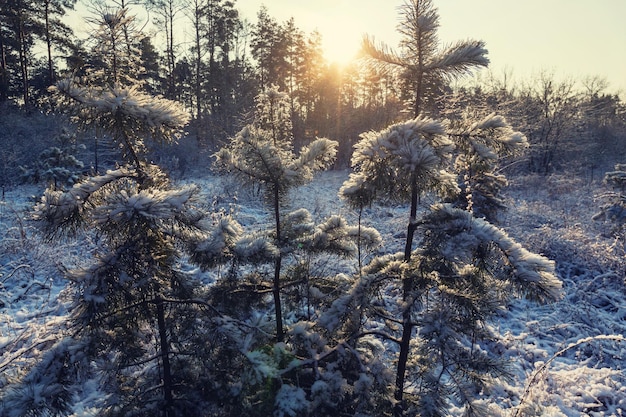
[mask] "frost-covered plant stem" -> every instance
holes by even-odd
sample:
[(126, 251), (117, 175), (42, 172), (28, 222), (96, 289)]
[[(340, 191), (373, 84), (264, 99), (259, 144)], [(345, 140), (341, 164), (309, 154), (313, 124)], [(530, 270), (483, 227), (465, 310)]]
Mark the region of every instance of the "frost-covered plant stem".
[(515, 408), (512, 417), (516, 417), (520, 414), (523, 405), (529, 397), (531, 389), (535, 384), (540, 376), (549, 366), (554, 360), (568, 351), (583, 344), (598, 340), (611, 340), (619, 342), (626, 341), (626, 337), (619, 335), (599, 335), (597, 336), (584, 338), (580, 339), (575, 342), (570, 344), (557, 352), (540, 366), (532, 375), (527, 384), (519, 403)]

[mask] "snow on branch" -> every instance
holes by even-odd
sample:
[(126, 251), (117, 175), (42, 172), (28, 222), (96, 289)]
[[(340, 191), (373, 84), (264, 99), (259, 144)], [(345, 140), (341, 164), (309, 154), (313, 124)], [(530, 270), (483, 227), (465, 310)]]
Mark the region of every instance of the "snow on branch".
[(192, 260), (206, 268), (212, 267), (222, 263), (224, 258), (228, 257), (230, 252), (243, 233), (243, 229), (239, 223), (234, 220), (231, 216), (221, 216), (211, 230), (192, 239), (189, 243)]
[(271, 242), (267, 236), (246, 235), (237, 240), (234, 248), (234, 252), (238, 258), (245, 262), (256, 263), (273, 261), (275, 259), (280, 255), (280, 251), (273, 242)]
[(327, 219), (321, 224), (317, 226), (315, 231), (311, 239), (311, 249), (315, 251), (326, 251), (335, 253), (342, 256), (349, 256), (353, 255), (357, 252), (357, 248), (348, 233), (348, 228), (346, 220), (342, 217), (337, 215), (333, 215)]
[(356, 144), (351, 163), (356, 172), (360, 172), (362, 177), (352, 176), (345, 189), (361, 193), (365, 192), (370, 194), (362, 194), (358, 197), (365, 203), (370, 203), (376, 194), (392, 199), (401, 200), (411, 194), (410, 183), (417, 180), (422, 192), (428, 189), (441, 190), (452, 193), (458, 188), (455, 178), (444, 171), (445, 165), (452, 155), (453, 143), (447, 136), (443, 124), (430, 118), (420, 117), (392, 125), (379, 132), (368, 132), (361, 134), (361, 140)]
[(348, 179), (342, 185), (339, 191), (339, 196), (343, 199), (353, 208), (359, 209), (370, 205), (375, 200), (376, 194), (376, 188), (367, 183), (367, 178), (361, 171), (356, 173), (350, 173)]
[(92, 110), (98, 115), (113, 119), (118, 114), (141, 122), (146, 130), (149, 130), (156, 134), (161, 128), (182, 129), (189, 121), (189, 114), (176, 102), (160, 97), (155, 97), (143, 92), (136, 86), (124, 87), (117, 85), (110, 88), (98, 90), (79, 86), (74, 79), (68, 78), (58, 82), (51, 90), (55, 91)]
[(555, 262), (540, 255), (530, 252), (511, 238), (502, 230), (482, 219), (475, 218), (469, 212), (446, 205), (435, 205), (432, 214), (423, 224), (427, 227), (431, 227), (446, 231), (449, 236), (448, 243), (450, 256), (458, 257), (458, 251), (465, 252), (469, 251), (479, 243), (492, 244), (498, 248), (506, 259), (510, 268), (509, 273), (496, 277), (512, 283), (519, 292), (539, 301), (546, 302), (559, 300), (562, 296), (562, 283), (555, 274)]
[(448, 46), (436, 56), (435, 56), (427, 67), (427, 71), (438, 72), (445, 76), (457, 76), (467, 74), (475, 67), (488, 67), (489, 61), (486, 56), (488, 52), (483, 41), (460, 41)]
[(128, 221), (138, 216), (154, 221), (159, 220), (167, 220), (175, 218), (177, 213), (181, 212), (198, 190), (196, 186), (186, 186), (178, 189), (168, 190), (155, 189), (141, 190), (135, 193), (130, 193), (123, 189), (119, 193), (109, 196), (106, 203), (98, 207), (94, 214), (94, 220), (98, 223), (106, 223), (111, 221), (118, 222)]
[(89, 178), (88, 180), (77, 183), (69, 190), (64, 192), (62, 191), (47, 189), (40, 201), (35, 207), (33, 219), (46, 222), (46, 227), (52, 231), (60, 227), (75, 227), (82, 219), (84, 205), (89, 202), (90, 197), (106, 186), (122, 178), (136, 177), (137, 173), (135, 171), (124, 168), (114, 170), (109, 170), (106, 174)]
[(314, 141), (302, 149), (299, 156), (293, 165), (298, 168), (306, 167), (313, 172), (325, 169), (331, 166), (335, 159), (338, 145), (338, 141), (334, 141), (324, 138), (319, 138)]

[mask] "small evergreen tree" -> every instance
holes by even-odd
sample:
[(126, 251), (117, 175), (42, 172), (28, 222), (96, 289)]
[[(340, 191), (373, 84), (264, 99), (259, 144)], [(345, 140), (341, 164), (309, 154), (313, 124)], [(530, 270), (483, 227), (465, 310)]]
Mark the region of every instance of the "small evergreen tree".
[[(395, 383), (395, 416), (410, 415), (418, 409), (422, 415), (439, 415), (446, 407), (447, 395), (452, 395), (468, 405), (468, 411), (475, 411), (469, 393), (484, 386), (490, 376), (501, 375), (502, 367), (479, 346), (479, 340), (490, 340), (495, 337), (481, 325), (515, 294), (529, 294), (539, 301), (557, 299), (560, 282), (553, 276), (554, 265), (546, 259), (527, 252), (495, 227), (472, 216), (471, 212), (440, 206), (431, 209), (431, 213), (419, 220), (417, 206), (411, 205), (409, 228), (423, 230), (423, 238), (416, 250), (409, 246), (408, 234), (404, 252), (375, 259), (364, 270), (363, 278), (355, 285), (350, 296), (336, 303), (336, 308), (355, 309), (371, 309), (361, 314), (386, 320), (398, 314), (402, 315), (401, 338), (394, 336), (393, 326), (383, 337), (398, 343), (400, 348)], [(417, 119), (394, 125), (380, 132), (368, 132), (362, 135), (353, 156), (354, 173), (341, 189), (342, 196), (355, 206), (381, 200), (401, 202), (413, 199), (413, 189), (440, 191), (448, 195), (456, 188), (456, 175), (450, 170), (451, 143), (447, 137), (459, 138), (459, 130), (454, 130), (447, 136), (442, 124), (429, 119)], [(460, 158), (471, 159), (476, 151), (493, 161), (497, 156), (487, 143), (514, 148), (524, 143), (523, 138), (506, 124), (502, 118), (491, 116), (471, 124), (462, 139), (467, 149), (460, 148)], [(390, 285), (390, 280), (402, 286), (403, 301), (399, 313), (392, 309), (384, 312), (369, 305), (367, 294), (374, 294)], [(410, 378), (411, 386), (419, 386), (418, 390), (405, 391), (405, 378)], [(344, 319), (354, 322), (349, 313)]]
[(610, 232), (615, 237), (622, 240), (621, 250), (626, 253), (626, 235), (625, 231), (626, 219), (626, 164), (616, 164), (613, 171), (605, 172), (604, 182), (611, 190), (603, 193), (596, 198), (602, 202), (597, 213), (593, 216), (593, 220), (606, 222), (611, 225)]
[[(413, 107), (415, 119), (393, 125), (382, 131), (363, 133), (351, 161), (355, 173), (342, 188), (342, 194), (354, 207), (377, 200), (388, 200), (411, 204), (404, 253), (373, 260), (366, 269), (361, 283), (354, 286), (355, 300), (366, 301), (367, 287), (382, 287), (390, 279), (401, 284), (402, 302), (400, 310), (377, 315), (386, 319), (400, 314), (400, 339), (389, 333), (383, 337), (398, 343), (399, 349), (394, 389), (394, 417), (417, 414), (428, 416), (442, 415), (448, 396), (452, 395), (468, 406), (468, 413), (473, 412), (469, 387), (482, 386), (486, 376), (500, 369), (482, 353), (474, 357), (470, 353), (479, 351), (477, 341), (489, 336), (481, 328), (481, 323), (503, 303), (503, 291), (496, 297), (487, 290), (494, 281), (516, 282), (518, 287), (542, 300), (557, 298), (560, 282), (553, 276), (554, 266), (547, 259), (534, 255), (512, 257), (509, 249), (517, 244), (509, 240), (490, 241), (487, 235), (473, 227), (475, 220), (470, 213), (435, 207), (430, 215), (418, 220), (419, 198), (426, 193), (438, 192), (449, 199), (458, 192), (458, 177), (449, 167), (456, 138), (460, 152), (456, 160), (465, 190), (463, 206), (471, 211), (488, 207), (487, 203), (475, 201), (474, 196), (481, 191), (493, 195), (489, 203), (498, 203), (494, 196), (503, 180), (490, 174), (496, 157), (495, 149), (512, 150), (524, 144), (523, 136), (515, 132), (499, 117), (491, 116), (481, 121), (458, 124), (448, 131), (443, 123), (421, 116), (428, 91), (427, 84), (446, 77), (454, 77), (487, 63), (483, 42), (461, 42), (439, 51), (437, 39), (438, 15), (430, 0), (409, 0), (402, 9), (403, 20), (401, 26), (403, 55), (375, 47), (367, 38), (364, 46), (372, 57), (384, 63), (400, 67), (408, 71), (414, 87)], [(416, 249), (414, 245), (415, 232), (421, 227), (424, 231), (424, 239)], [(447, 240), (463, 235), (463, 243), (457, 246)], [(466, 298), (464, 294), (470, 287), (477, 290)], [(353, 301), (345, 300), (342, 304), (354, 307)], [(407, 390), (407, 377), (415, 389)], [(494, 227), (491, 237), (498, 233)]]
[(514, 132), (503, 116), (491, 114), (477, 120), (467, 117), (457, 121), (451, 121), (447, 129), (448, 134), (455, 144), (455, 150), (454, 170), (459, 177), (460, 192), (453, 200), (456, 205), (471, 212), (477, 217), (483, 217), (491, 222), (497, 221), (497, 216), (500, 211), (506, 208), (503, 199), (500, 195), (501, 189), (507, 185), (507, 181), (504, 175), (498, 172), (499, 162), (504, 158), (518, 156), (521, 151), (528, 148), (528, 143), (525, 137), (519, 132)]
[(44, 180), (48, 185), (52, 185), (54, 189), (68, 185), (71, 185), (78, 181), (80, 174), (79, 170), (85, 166), (76, 156), (77, 151), (84, 147), (77, 144), (75, 134), (71, 134), (67, 131), (63, 131), (58, 139), (59, 146), (54, 146), (42, 151), (37, 161), (30, 166), (20, 166), (22, 173), (21, 177), (24, 182), (29, 182), (38, 183)]
[(243, 184), (250, 183), (263, 187), (265, 202), (272, 212), (274, 223), (274, 243), (281, 251), (274, 261), (274, 273), (272, 289), (276, 319), (276, 341), (283, 342), (285, 333), (283, 326), (281, 295), (281, 278), (283, 255), (282, 248), (291, 243), (285, 233), (282, 212), (285, 206), (288, 191), (310, 180), (314, 172), (327, 167), (333, 162), (336, 151), (337, 143), (326, 139), (317, 139), (304, 148), (296, 155), (292, 149), (292, 130), (289, 109), (289, 100), (286, 94), (279, 92), (275, 87), (258, 96), (254, 122), (241, 130), (232, 140), (230, 144), (223, 148), (215, 155), (217, 166), (233, 173)]
[[(231, 293), (244, 294), (254, 287), (258, 293), (271, 286), (276, 314), (275, 330), (276, 339), (271, 340), (259, 333), (245, 337), (239, 348), (245, 355), (248, 364), (241, 377), (242, 390), (237, 411), (240, 416), (295, 415), (331, 415), (339, 412), (354, 413), (375, 409), (379, 394), (371, 395), (372, 391), (385, 391), (384, 377), (377, 379), (375, 374), (383, 369), (381, 359), (375, 356), (365, 358), (353, 342), (355, 335), (328, 331), (321, 321), (333, 298), (350, 287), (352, 280), (331, 267), (325, 273), (316, 269), (317, 261), (329, 266), (333, 257), (354, 256), (357, 251), (355, 241), (364, 247), (375, 247), (380, 241), (380, 235), (373, 229), (349, 226), (343, 218), (334, 215), (316, 225), (307, 209), (302, 208), (285, 213), (284, 209), (297, 200), (297, 187), (310, 179), (313, 172), (329, 165), (334, 157), (336, 143), (323, 139), (314, 140), (297, 155), (293, 152), (288, 97), (272, 88), (259, 96), (254, 122), (246, 127), (224, 148), (216, 155), (218, 166), (231, 172), (243, 183), (261, 185), (266, 204), (271, 211), (274, 225), (267, 234), (277, 251), (273, 258), (258, 258), (253, 273), (232, 284)], [(261, 265), (273, 260), (273, 277), (269, 286), (263, 284)], [(263, 323), (264, 314), (257, 309), (251, 311), (239, 319)], [(350, 330), (358, 331), (358, 325)]]
[[(79, 86), (73, 80), (58, 82), (57, 91), (69, 103), (74, 103), (73, 114), (85, 124), (102, 128), (116, 141), (123, 153), (122, 164), (118, 169), (80, 181), (67, 191), (48, 189), (35, 210), (36, 218), (42, 222), (49, 236), (61, 237), (81, 231), (94, 231), (98, 240), (97, 257), (91, 265), (66, 273), (74, 288), (74, 302), (68, 327), (43, 361), (32, 369), (4, 395), (1, 415), (57, 415), (68, 415), (71, 408), (71, 392), (78, 390), (86, 375), (99, 379), (103, 396), (96, 404), (102, 415), (117, 416), (146, 415), (178, 416), (191, 415), (221, 401), (219, 391), (229, 389), (215, 374), (224, 364), (214, 359), (228, 337), (214, 338), (221, 322), (233, 324), (202, 299), (197, 283), (178, 266), (184, 252), (191, 252), (193, 260), (216, 264), (227, 260), (237, 240), (239, 228), (227, 215), (215, 226), (196, 203), (197, 186), (175, 187), (158, 167), (145, 162), (143, 155), (145, 140), (149, 137), (167, 142), (175, 141), (187, 121), (187, 115), (174, 102), (148, 96), (134, 87), (92, 88)], [(253, 257), (254, 251), (249, 249), (246, 254)]]

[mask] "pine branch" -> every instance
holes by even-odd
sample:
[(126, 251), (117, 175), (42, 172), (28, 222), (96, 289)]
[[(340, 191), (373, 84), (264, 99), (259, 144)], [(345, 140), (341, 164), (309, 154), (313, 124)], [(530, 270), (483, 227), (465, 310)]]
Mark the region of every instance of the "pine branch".
[(376, 44), (373, 38), (365, 34), (362, 41), (362, 49), (365, 55), (370, 58), (371, 64), (379, 63), (381, 62), (385, 64), (406, 68), (410, 66), (410, 64), (388, 46), (383, 43)]
[(460, 41), (447, 47), (431, 60), (431, 61), (426, 67), (426, 72), (435, 72), (444, 77), (455, 78), (470, 73), (473, 68), (480, 67), (488, 67), (489, 61), (486, 56), (488, 52), (483, 41)]

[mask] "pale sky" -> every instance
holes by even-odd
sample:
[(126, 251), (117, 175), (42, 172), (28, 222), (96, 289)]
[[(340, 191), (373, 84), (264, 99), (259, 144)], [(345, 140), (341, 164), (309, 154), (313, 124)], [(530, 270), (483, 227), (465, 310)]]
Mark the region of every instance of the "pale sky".
[[(622, 99), (626, 97), (626, 0), (434, 0), (440, 16), (439, 36), (443, 43), (464, 39), (484, 40), (489, 51), (490, 69), (497, 77), (506, 72), (516, 80), (528, 81), (542, 72), (552, 74), (558, 79), (571, 78), (579, 80), (585, 77), (598, 76), (609, 82), (608, 92), (621, 94)], [(297, 27), (308, 33), (318, 29), (321, 35), (328, 60), (344, 61), (357, 52), (363, 35), (367, 34), (395, 48), (399, 39), (396, 30), (399, 19), (398, 7), (403, 4), (403, 0), (236, 0), (236, 6), (249, 21), (256, 22), (256, 15), (262, 4), (266, 6), (270, 15), (282, 23), (293, 16)]]

